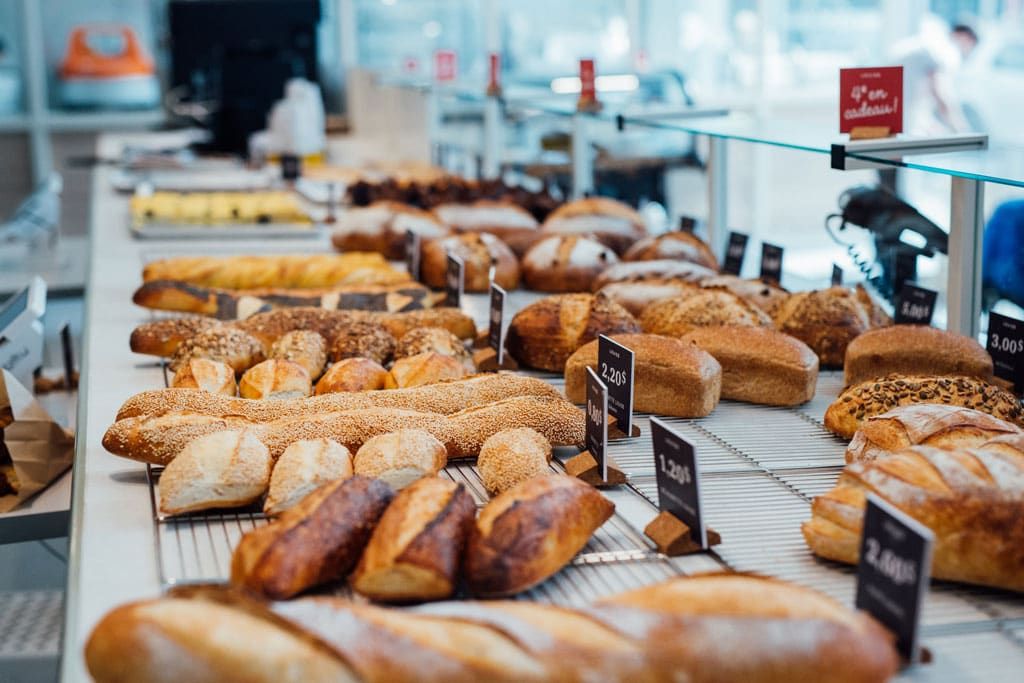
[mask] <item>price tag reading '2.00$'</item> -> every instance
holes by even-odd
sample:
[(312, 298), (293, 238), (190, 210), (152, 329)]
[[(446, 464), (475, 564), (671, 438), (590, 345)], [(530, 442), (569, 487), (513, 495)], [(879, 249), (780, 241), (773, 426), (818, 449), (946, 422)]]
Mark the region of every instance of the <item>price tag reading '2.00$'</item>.
[(631, 436), (632, 422), (634, 371), (635, 356), (633, 351), (602, 334), (598, 339), (598, 373), (608, 390), (608, 412), (616, 421), (617, 428), (627, 436)]
[(708, 548), (707, 532), (702, 515), (699, 475), (695, 450), (693, 446), (659, 419), (651, 417), (650, 425), (654, 454), (659, 507), (661, 511), (670, 513), (689, 527), (691, 538), (703, 551)]

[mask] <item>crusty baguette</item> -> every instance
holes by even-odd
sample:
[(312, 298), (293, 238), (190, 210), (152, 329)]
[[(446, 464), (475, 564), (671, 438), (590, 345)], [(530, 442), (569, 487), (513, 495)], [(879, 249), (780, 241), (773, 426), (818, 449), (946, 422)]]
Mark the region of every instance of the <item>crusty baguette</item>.
[(928, 403), (965, 407), (988, 413), (998, 418), (1018, 425), (1022, 423), (1021, 407), (1015, 396), (1002, 388), (975, 378), (959, 376), (909, 376), (893, 375), (883, 378), (869, 380), (847, 388), (828, 408), (824, 417), (825, 428), (844, 438), (851, 439), (864, 420), (901, 406)]
[(172, 379), (170, 387), (177, 388), (195, 389), (231, 397), (237, 396), (237, 385), (234, 369), (225, 363), (205, 358), (193, 358), (179, 366)]
[(559, 397), (560, 393), (548, 383), (536, 378), (506, 373), (480, 375), (462, 380), (441, 383), (427, 387), (341, 394), (273, 403), (258, 401), (233, 400), (194, 390), (173, 390), (163, 389), (146, 391), (126, 400), (117, 414), (117, 420), (134, 417), (180, 411), (217, 416), (238, 416), (257, 422), (267, 422), (283, 417), (300, 416), (315, 413), (371, 408), (393, 408), (450, 414), (469, 408), (516, 396), (538, 396)]
[(265, 514), (273, 516), (293, 507), (307, 495), (317, 488), (328, 482), (353, 476), (352, 455), (344, 446), (330, 439), (297, 440), (288, 446), (274, 465), (264, 506)]
[(455, 590), (459, 566), (465, 543), (475, 518), (475, 503), (463, 485), (446, 478), (424, 477), (398, 493), (381, 518), (351, 579), (352, 587), (365, 597), (382, 602), (400, 602), (434, 600), (450, 597)]
[(489, 437), (503, 430), (520, 427), (529, 427), (543, 435), (552, 446), (582, 446), (585, 438), (584, 412), (563, 398), (546, 396), (520, 396), (470, 408), (448, 416), (444, 430), (446, 447), (450, 459), (476, 457)]
[(872, 460), (915, 445), (933, 446), (946, 449), (978, 447), (990, 439), (1005, 434), (1021, 434), (1020, 427), (983, 412), (958, 406), (928, 403), (902, 406), (885, 413), (867, 418), (863, 421), (846, 450), (846, 462)]
[(924, 325), (905, 325), (901, 324), (867, 331), (852, 340), (846, 348), (844, 367), (845, 382), (847, 386), (891, 374), (918, 375), (958, 375), (975, 377), (988, 381), (993, 378), (993, 366), (991, 357), (977, 341), (966, 336)]
[(466, 553), (466, 577), (470, 590), (477, 596), (492, 597), (512, 595), (529, 589), (556, 573), (584, 547), (594, 532), (613, 514), (615, 506), (596, 489), (574, 477), (553, 474), (538, 476), (523, 482), (496, 497), (482, 510), (471, 534)]
[(447, 464), (447, 452), (444, 444), (428, 431), (421, 429), (399, 429), (369, 439), (359, 448), (354, 457), (353, 466), (355, 474), (381, 479), (397, 492), (422, 478), (437, 475)]
[(384, 482), (356, 475), (323, 485), (268, 525), (253, 530), (244, 535), (233, 553), (231, 567), (231, 582), (258, 594), (274, 599), (287, 599), (310, 588), (345, 577), (356, 564), (376, 524), (393, 497), (393, 493)]
[(1024, 527), (1019, 523), (1024, 514), (1024, 457), (1018, 452), (1012, 454), (980, 449), (944, 450), (926, 446), (916, 446), (883, 458), (847, 465), (834, 489), (814, 499), (811, 519), (803, 523), (802, 532), (813, 553), (825, 558), (853, 564), (857, 562), (867, 494), (874, 493), (931, 529), (935, 535), (932, 564), (932, 577), (1024, 592)]
[(296, 362), (282, 359), (268, 359), (249, 368), (242, 376), (239, 382), (239, 394), (243, 399), (258, 400), (289, 400), (311, 396), (312, 388), (309, 374), (303, 366)]
[(550, 445), (546, 438), (535, 430), (525, 427), (502, 430), (489, 437), (482, 445), (477, 461), (477, 466), (484, 488), (492, 495), (497, 495), (532, 477), (549, 472), (549, 466), (552, 454)]
[(167, 258), (147, 263), (143, 270), (143, 281), (166, 280), (177, 280), (203, 286), (236, 289), (252, 289), (269, 287), (288, 288), (310, 288), (370, 284), (381, 285), (407, 282), (410, 278), (406, 272), (392, 267), (380, 254), (352, 252), (344, 254), (285, 254), (218, 257), (208, 256)]

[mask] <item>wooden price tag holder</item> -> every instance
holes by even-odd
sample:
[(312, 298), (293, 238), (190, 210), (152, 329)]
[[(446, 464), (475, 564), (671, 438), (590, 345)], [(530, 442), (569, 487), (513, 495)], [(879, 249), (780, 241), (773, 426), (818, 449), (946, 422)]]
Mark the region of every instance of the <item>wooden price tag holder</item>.
[(859, 126), (851, 129), (849, 135), (851, 140), (878, 139), (892, 136), (891, 129), (889, 126)]
[(608, 429), (608, 440), (614, 440), (632, 437), (638, 437), (641, 435), (641, 431), (635, 423), (631, 425), (631, 433), (627, 435), (620, 429), (619, 429), (616, 418), (609, 416)]
[(600, 467), (596, 460), (590, 452), (585, 450), (565, 462), (564, 466), (567, 474), (578, 478), (596, 488), (605, 488), (625, 484), (628, 480), (625, 474), (611, 458), (607, 458), (607, 480), (602, 480)]
[(483, 348), (479, 348), (473, 351), (472, 358), (477, 372), (496, 372), (499, 370), (516, 370), (519, 368), (518, 364), (507, 351), (504, 353), (503, 362), (499, 365), (497, 361), (497, 351), (489, 346)]
[[(689, 526), (668, 511), (662, 511), (644, 528), (644, 535), (653, 541), (660, 553), (671, 557), (697, 553), (703, 551), (699, 543), (693, 540)], [(706, 527), (706, 531), (709, 548), (721, 543), (721, 535), (710, 527)]]

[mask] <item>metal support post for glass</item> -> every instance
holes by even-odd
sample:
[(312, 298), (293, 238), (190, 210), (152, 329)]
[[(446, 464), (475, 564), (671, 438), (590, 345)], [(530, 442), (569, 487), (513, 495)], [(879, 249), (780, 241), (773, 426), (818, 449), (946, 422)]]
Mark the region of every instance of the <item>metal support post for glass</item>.
[(426, 89), (427, 138), (430, 146), (430, 150), (431, 162), (436, 165), (443, 165), (442, 153), (440, 139), (441, 119), (438, 87), (435, 85)]
[(975, 338), (978, 334), (982, 299), (981, 285), (982, 269), (982, 246), (984, 215), (984, 184), (978, 180), (953, 176), (951, 180), (951, 207), (950, 222), (947, 297), (948, 320), (947, 329)]
[(727, 140), (722, 137), (710, 136), (709, 141), (709, 152), (707, 162), (708, 228), (708, 241), (714, 253), (720, 256), (724, 254), (728, 231), (728, 168), (727, 157), (728, 151)]
[(593, 152), (590, 140), (590, 132), (591, 116), (584, 113), (577, 113), (573, 116), (572, 129), (571, 153), (572, 187), (572, 198), (577, 199), (582, 198), (592, 193), (594, 189), (594, 175)]
[(482, 178), (493, 179), (498, 177), (500, 173), (502, 154), (502, 127), (501, 104), (500, 98), (496, 96), (488, 96), (484, 102), (483, 149)]

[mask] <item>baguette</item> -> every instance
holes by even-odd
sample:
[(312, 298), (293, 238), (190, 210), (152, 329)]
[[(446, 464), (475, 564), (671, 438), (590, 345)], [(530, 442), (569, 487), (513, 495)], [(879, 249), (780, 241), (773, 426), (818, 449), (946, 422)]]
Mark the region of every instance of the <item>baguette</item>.
[(160, 512), (170, 515), (217, 508), (243, 507), (256, 501), (266, 492), (271, 474), (271, 459), (267, 447), (248, 429), (215, 432), (190, 441), (167, 466), (160, 477)]
[(470, 589), (476, 596), (491, 597), (513, 595), (537, 585), (561, 569), (586, 545), (592, 535), (613, 513), (615, 506), (597, 490), (578, 479), (564, 475), (542, 475), (522, 482), (493, 499), (481, 512), (470, 536), (466, 554), (466, 578)]
[(1018, 426), (979, 411), (961, 407), (941, 404), (913, 404), (896, 408), (888, 412), (864, 419), (845, 452), (846, 462), (869, 461), (917, 445), (932, 446), (946, 449), (979, 447), (990, 439), (1005, 434), (1019, 434), (1022, 430)]
[(825, 427), (837, 435), (850, 440), (864, 420), (901, 406), (930, 403), (970, 408), (984, 412), (1006, 421), (1020, 425), (1022, 420), (1020, 404), (1012, 394), (999, 387), (975, 378), (956, 376), (937, 377), (929, 376), (892, 376), (871, 380), (849, 387), (829, 406), (824, 417)]
[(391, 267), (380, 254), (353, 252), (339, 255), (331, 254), (255, 255), (223, 257), (200, 256), (167, 258), (147, 263), (143, 270), (143, 281), (176, 280), (202, 286), (233, 289), (282, 288), (314, 288), (344, 285), (385, 285), (406, 282), (410, 279), (406, 272)]
[(360, 310), (397, 312), (433, 307), (434, 297), (428, 288), (418, 283), (406, 282), (390, 285), (371, 285), (339, 287), (322, 289), (246, 289), (237, 290), (200, 286), (177, 280), (155, 280), (143, 283), (134, 293), (132, 299), (135, 304), (150, 309), (200, 314), (222, 320), (233, 320), (247, 317), (253, 313), (280, 308), (311, 306), (334, 310)]
[(852, 564), (858, 559), (863, 518), (867, 495), (872, 492), (931, 529), (935, 535), (932, 563), (932, 577), (1024, 592), (1024, 528), (1020, 523), (1024, 510), (1024, 459), (1019, 451), (1012, 454), (976, 449), (945, 450), (924, 446), (915, 446), (884, 458), (847, 465), (834, 489), (814, 499), (811, 519), (802, 524), (803, 535), (812, 552), (824, 558)]
[(172, 379), (170, 387), (175, 388), (195, 389), (229, 397), (237, 396), (237, 387), (234, 369), (225, 363), (205, 358), (193, 358), (179, 366)]
[(243, 399), (258, 400), (287, 400), (311, 396), (312, 388), (309, 374), (302, 365), (296, 362), (282, 359), (270, 359), (257, 364), (245, 371), (239, 383), (239, 394)]
[(264, 514), (274, 516), (294, 506), (315, 489), (331, 481), (353, 476), (352, 455), (345, 447), (330, 439), (298, 440), (288, 446), (274, 465), (264, 506)]
[(583, 412), (578, 408), (561, 397), (539, 396), (520, 396), (470, 408), (448, 416), (443, 429), (439, 430), (446, 435), (446, 447), (450, 459), (476, 457), (489, 437), (506, 429), (528, 427), (542, 434), (552, 446), (567, 446), (582, 447), (585, 439), (585, 424)]
[(378, 520), (393, 497), (390, 488), (382, 482), (357, 475), (325, 484), (278, 517), (276, 521), (245, 534), (233, 553), (231, 565), (231, 583), (271, 599), (286, 599), (311, 588), (345, 577), (356, 564)]
[(844, 366), (845, 381), (847, 386), (878, 377), (894, 374), (915, 375), (958, 375), (974, 377), (990, 382), (993, 376), (992, 358), (977, 341), (965, 336), (927, 326), (902, 324), (868, 331), (851, 341), (846, 350)]
[(351, 579), (354, 590), (369, 599), (385, 602), (400, 602), (434, 600), (450, 597), (455, 590), (458, 570), (466, 539), (474, 521), (476, 508), (473, 499), (462, 484), (436, 477), (426, 477), (419, 480), (399, 492), (380, 520)]
[(177, 411), (184, 411), (215, 416), (238, 416), (257, 422), (268, 422), (279, 418), (300, 416), (315, 413), (371, 408), (395, 408), (449, 414), (509, 397), (524, 396), (560, 397), (559, 392), (546, 382), (537, 378), (506, 373), (480, 375), (462, 380), (441, 383), (428, 387), (340, 394), (272, 403), (227, 398), (193, 390), (163, 389), (145, 391), (130, 398), (120, 408), (116, 420)]
[(515, 428), (501, 431), (491, 436), (482, 444), (477, 462), (477, 466), (483, 485), (490, 495), (497, 495), (528, 479), (548, 472), (551, 458), (551, 447), (546, 438), (531, 428)]
[(447, 453), (444, 444), (427, 431), (420, 429), (401, 429), (369, 438), (356, 452), (353, 463), (354, 473), (375, 478), (385, 481), (395, 492), (401, 490), (422, 478), (436, 475), (447, 463)]

